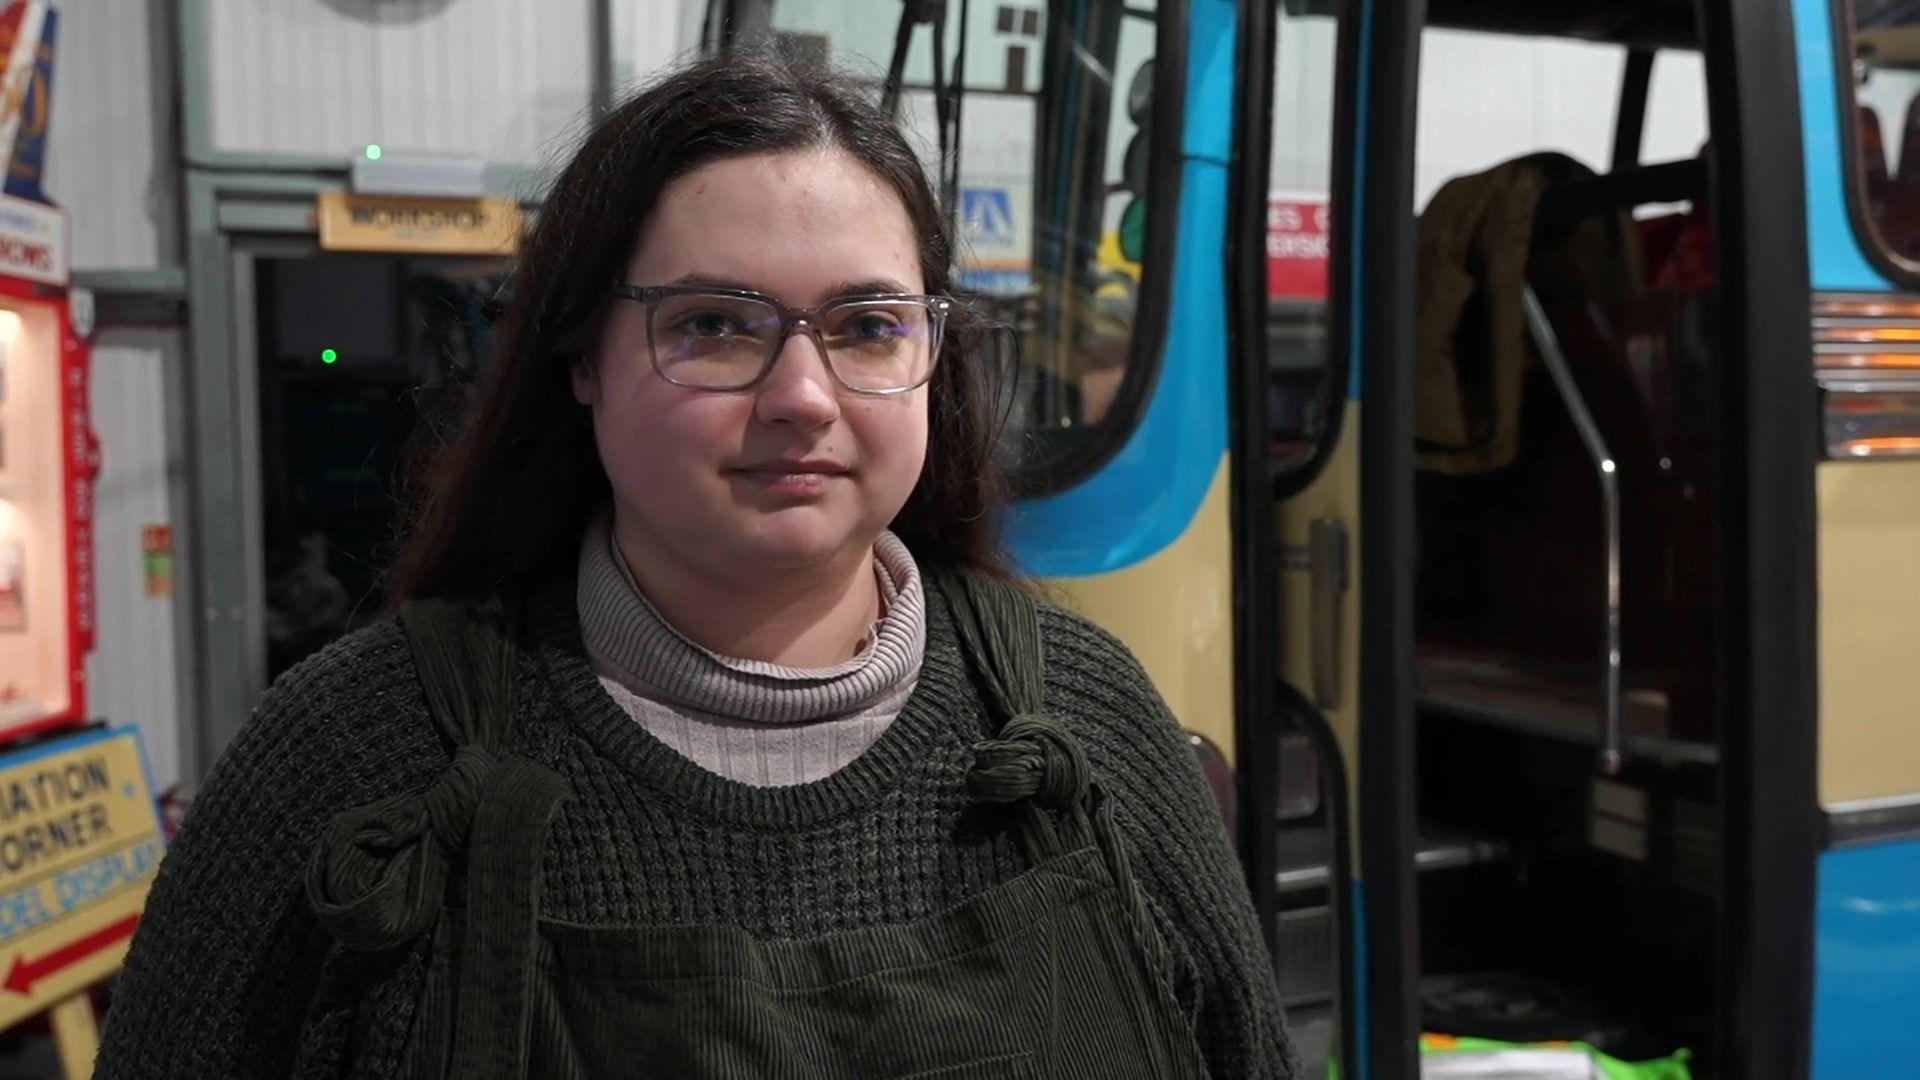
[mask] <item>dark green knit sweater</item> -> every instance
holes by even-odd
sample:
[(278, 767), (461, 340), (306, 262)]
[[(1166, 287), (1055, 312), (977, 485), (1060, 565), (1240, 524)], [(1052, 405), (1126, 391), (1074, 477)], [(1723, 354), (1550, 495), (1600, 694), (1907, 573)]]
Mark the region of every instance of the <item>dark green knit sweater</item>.
[[(574, 922), (639, 925), (734, 924), (768, 937), (800, 937), (928, 918), (1026, 869), (1014, 832), (971, 812), (963, 777), (988, 722), (944, 603), (929, 589), (927, 652), (918, 685), (900, 716), (865, 754), (826, 779), (794, 787), (757, 789), (708, 773), (652, 738), (608, 697), (584, 657), (570, 582), (541, 594), (520, 666), (515, 749), (572, 782), (545, 853), (542, 916)], [(104, 1080), (126, 1077), (394, 1076), (425, 966), (426, 941), (385, 953), (355, 953), (333, 943), (307, 908), (303, 874), (318, 833), (335, 812), (430, 785), (449, 760), (428, 716), (403, 630), (390, 618), (341, 640), (281, 677), (213, 770), (164, 862), (108, 1014), (96, 1073)], [(1176, 990), (1195, 1012), (1199, 1043), (1220, 1080), (1289, 1077), (1295, 1072), (1277, 991), (1235, 859), (1183, 736), (1132, 655), (1090, 622), (1048, 606), (1043, 612), (1048, 711), (1071, 724), (1118, 805), (1120, 824), (1155, 916), (1178, 955)]]

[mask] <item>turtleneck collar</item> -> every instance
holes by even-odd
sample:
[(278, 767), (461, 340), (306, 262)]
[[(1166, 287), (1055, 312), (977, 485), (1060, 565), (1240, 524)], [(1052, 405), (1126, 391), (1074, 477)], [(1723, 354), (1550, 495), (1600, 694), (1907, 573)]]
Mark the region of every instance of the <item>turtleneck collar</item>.
[(926, 607), (921, 575), (905, 545), (890, 533), (882, 533), (875, 543), (875, 563), (884, 611), (860, 652), (848, 661), (827, 668), (801, 669), (755, 660), (724, 657), (699, 645), (671, 626), (639, 589), (613, 538), (610, 512), (602, 512), (584, 534), (576, 589), (583, 644), (596, 672), (638, 695), (661, 703), (728, 718), (769, 723), (795, 723), (845, 715), (869, 708), (892, 696), (917, 677), (926, 647)]

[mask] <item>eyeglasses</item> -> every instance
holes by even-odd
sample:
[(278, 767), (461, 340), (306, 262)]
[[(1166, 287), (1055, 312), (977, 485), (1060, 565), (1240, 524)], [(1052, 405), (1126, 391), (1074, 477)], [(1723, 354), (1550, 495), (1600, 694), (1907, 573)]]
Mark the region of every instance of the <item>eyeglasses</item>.
[(650, 354), (655, 371), (670, 384), (705, 390), (738, 391), (753, 387), (767, 377), (788, 337), (802, 326), (820, 349), (835, 380), (848, 391), (885, 396), (910, 391), (929, 381), (938, 356), (942, 333), (952, 301), (940, 297), (913, 295), (849, 296), (812, 309), (790, 309), (759, 293), (701, 286), (637, 286), (624, 284), (614, 287), (615, 296), (640, 302), (647, 310)]

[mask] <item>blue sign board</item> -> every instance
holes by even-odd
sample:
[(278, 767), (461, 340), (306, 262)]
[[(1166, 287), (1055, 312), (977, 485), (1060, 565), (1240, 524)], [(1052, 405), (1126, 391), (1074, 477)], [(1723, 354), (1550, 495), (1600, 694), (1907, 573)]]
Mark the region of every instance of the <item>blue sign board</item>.
[(1008, 189), (1001, 187), (977, 187), (961, 189), (961, 223), (964, 234), (969, 241), (978, 244), (998, 246), (1011, 245), (1017, 241), (1011, 195)]

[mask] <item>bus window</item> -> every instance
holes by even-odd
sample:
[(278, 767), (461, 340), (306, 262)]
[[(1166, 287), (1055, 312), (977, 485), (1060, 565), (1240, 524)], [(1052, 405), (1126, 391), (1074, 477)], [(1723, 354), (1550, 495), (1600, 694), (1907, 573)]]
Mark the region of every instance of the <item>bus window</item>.
[[(1023, 494), (1039, 494), (1085, 476), (1121, 445), (1142, 411), (1159, 349), (1165, 259), (1150, 259), (1149, 226), (1172, 214), (1171, 194), (1148, 190), (1174, 172), (1151, 141), (1177, 128), (1156, 129), (1154, 56), (1161, 25), (1154, 3), (1113, 0), (1075, 4), (1037, 0), (1010, 3), (902, 4), (895, 0), (776, 0), (734, 6), (733, 41), (759, 36), (803, 55), (827, 59), (870, 81), (876, 94), (893, 97), (903, 125), (950, 203), (958, 238), (958, 287), (967, 298), (1015, 336), (1019, 366), (1012, 420)], [(929, 20), (907, 28), (905, 52), (896, 57), (902, 20), (917, 12)]]
[[(1312, 460), (1338, 396), (1328, 377), (1326, 313), (1335, 20), (1317, 5), (1288, 3), (1276, 11), (1277, 29), (1267, 230), (1269, 398), (1275, 468), (1281, 477)], [(1420, 126), (1415, 158), (1416, 206), (1423, 206), (1445, 181), (1534, 151), (1556, 149), (1592, 167), (1603, 167), (1610, 156), (1617, 121), (1613, 101), (1627, 62), (1624, 46), (1450, 29), (1429, 29), (1423, 36), (1419, 110), (1430, 121)], [(1656, 53), (1640, 160), (1667, 160), (1696, 156), (1707, 139), (1704, 72), (1699, 54), (1668, 49)], [(1592, 109), (1593, 87), (1605, 87), (1606, 109)], [(1509, 106), (1515, 95), (1536, 105), (1517, 112)]]
[(1850, 198), (1862, 244), (1891, 275), (1912, 285), (1920, 274), (1920, 140), (1908, 136), (1920, 129), (1920, 16), (1910, 6), (1883, 0), (1856, 0), (1850, 5), (1852, 68), (1843, 82), (1854, 87), (1849, 160), (1853, 175)]

